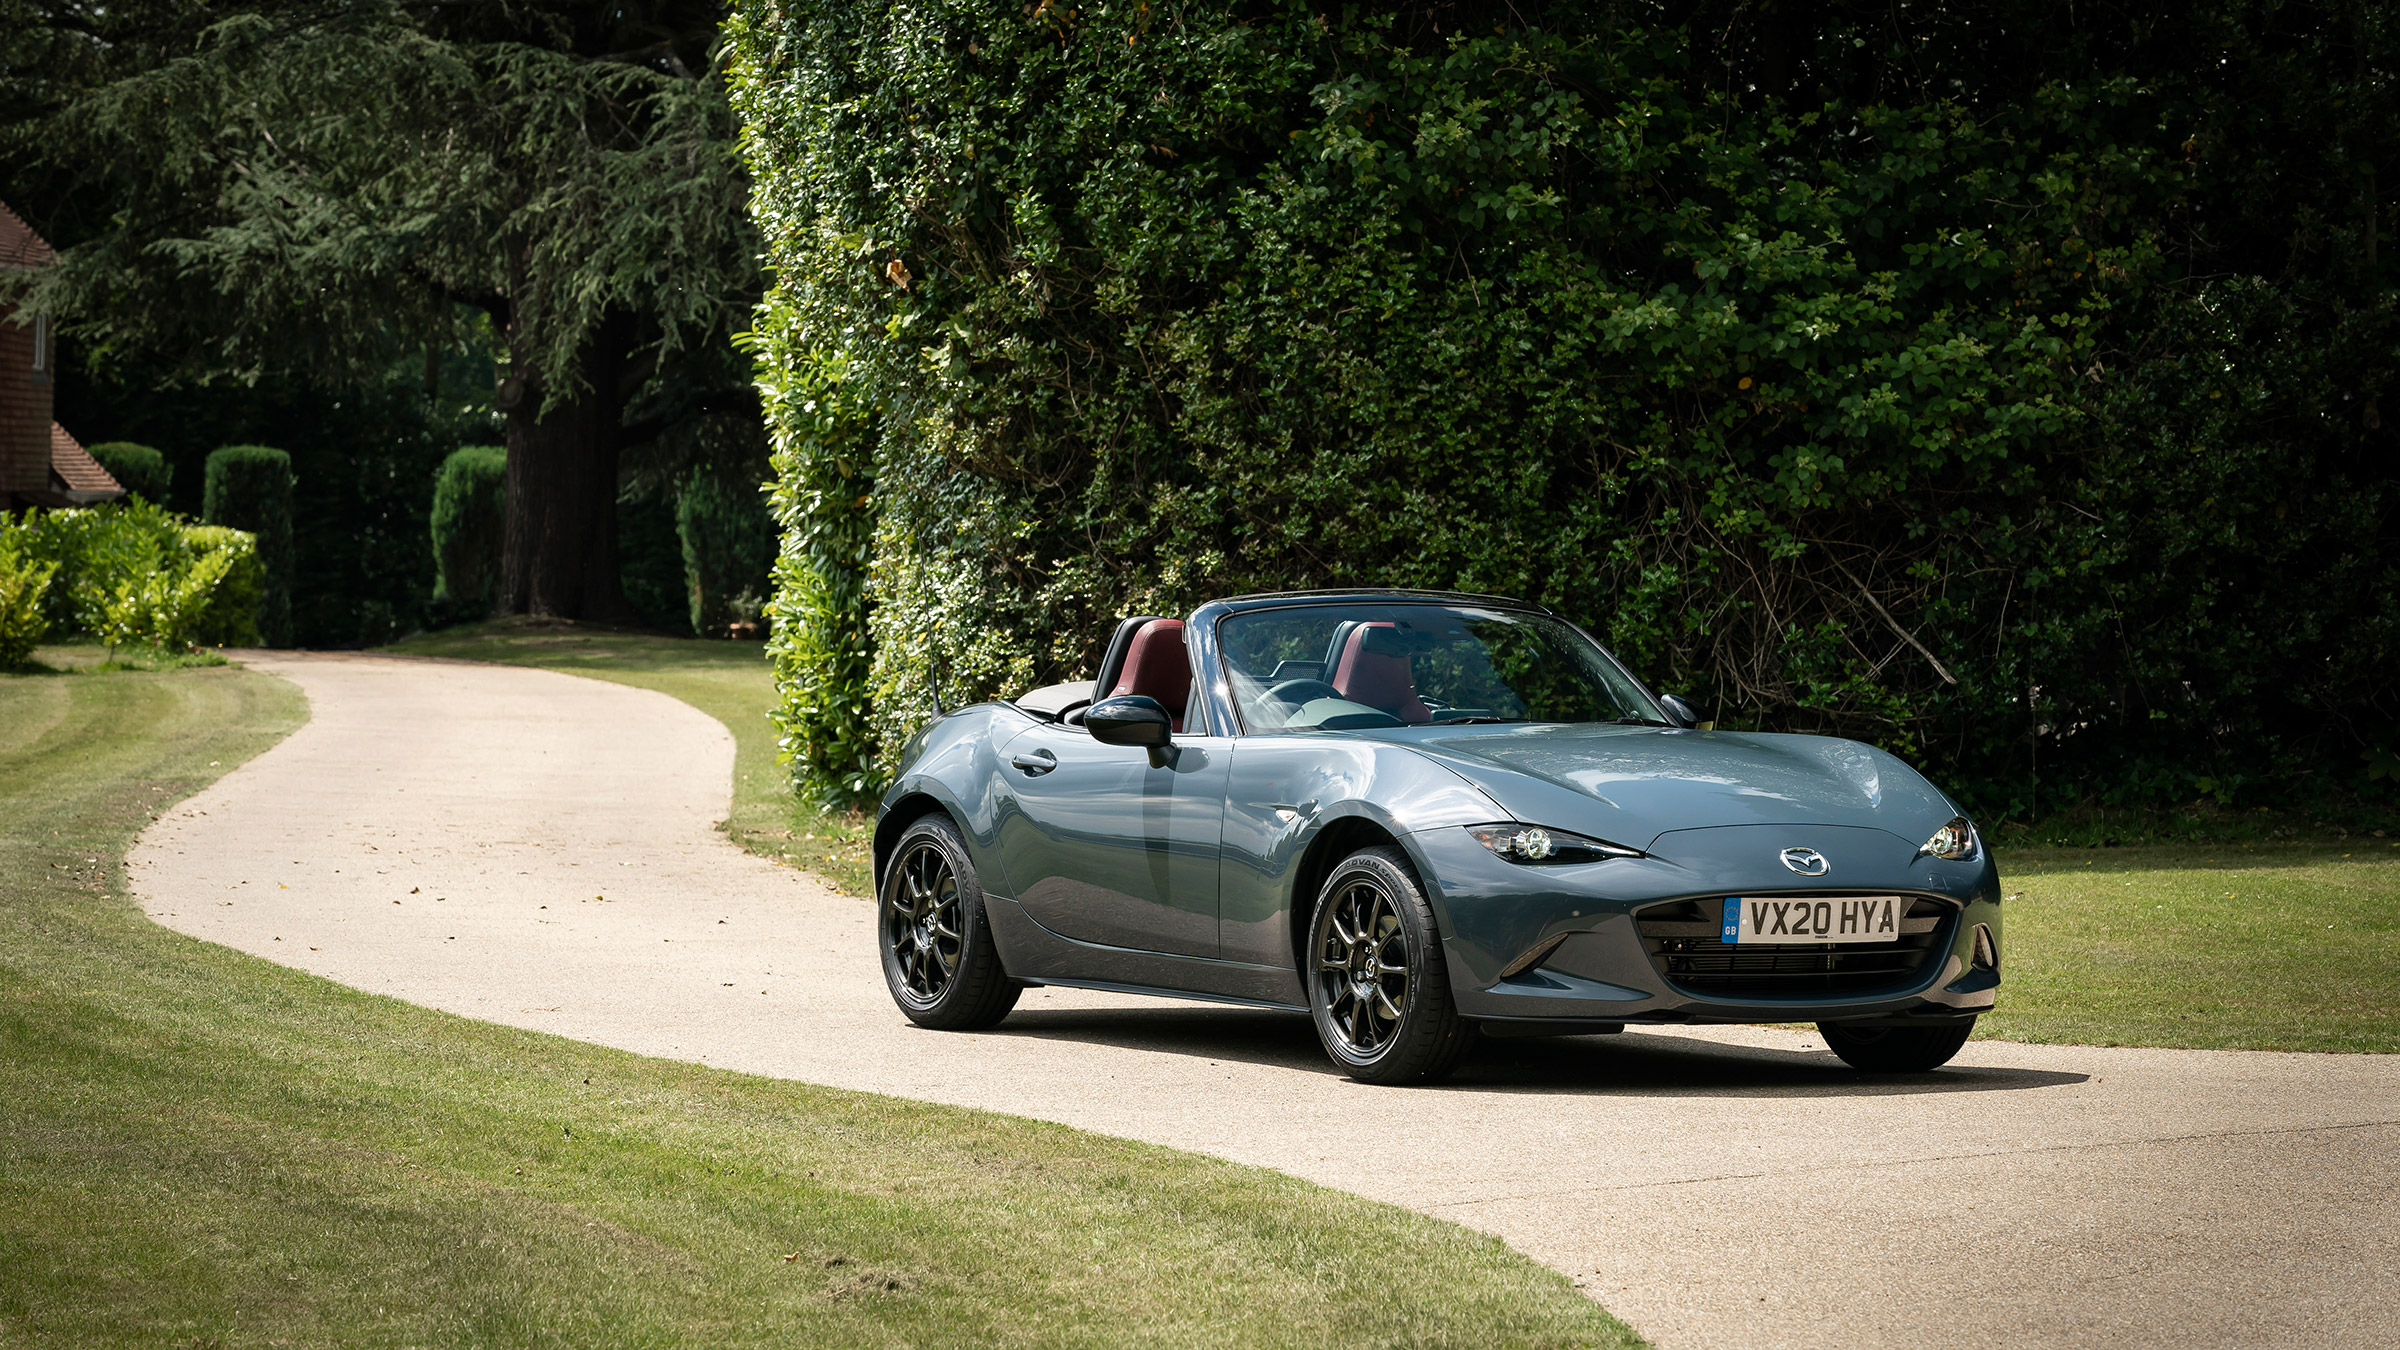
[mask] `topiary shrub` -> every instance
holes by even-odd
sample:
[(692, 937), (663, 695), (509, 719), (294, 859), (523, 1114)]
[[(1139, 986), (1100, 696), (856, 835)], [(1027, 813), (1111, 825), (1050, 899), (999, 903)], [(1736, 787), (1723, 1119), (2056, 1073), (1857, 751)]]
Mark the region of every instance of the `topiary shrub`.
[(692, 629), (697, 636), (723, 638), (735, 623), (755, 623), (761, 615), (777, 550), (776, 529), (758, 486), (727, 481), (724, 476), (701, 468), (684, 479), (676, 498), (677, 531), (681, 542)]
[(289, 454), (276, 448), (252, 445), (221, 447), (207, 457), (204, 486), (203, 520), (208, 524), (229, 526), (253, 534), (264, 573), (258, 623), (261, 639), (267, 646), (289, 646), (291, 639), (291, 597), (294, 569), (293, 476)]
[(153, 448), (130, 442), (105, 442), (88, 447), (88, 453), (127, 491), (155, 504), (168, 505), (172, 467), (161, 452)]
[(429, 529), (436, 567), (433, 603), (444, 618), (467, 620), (488, 617), (497, 599), (505, 531), (506, 450), (498, 446), (467, 446), (450, 453), (437, 472)]

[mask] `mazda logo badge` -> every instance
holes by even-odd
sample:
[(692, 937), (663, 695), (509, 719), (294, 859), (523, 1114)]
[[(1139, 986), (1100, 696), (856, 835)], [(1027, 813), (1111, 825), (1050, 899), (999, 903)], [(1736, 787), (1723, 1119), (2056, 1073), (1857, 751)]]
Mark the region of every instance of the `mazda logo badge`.
[(1797, 874), (1813, 877), (1826, 875), (1829, 870), (1829, 861), (1814, 848), (1792, 847), (1781, 850), (1780, 859), (1786, 868)]

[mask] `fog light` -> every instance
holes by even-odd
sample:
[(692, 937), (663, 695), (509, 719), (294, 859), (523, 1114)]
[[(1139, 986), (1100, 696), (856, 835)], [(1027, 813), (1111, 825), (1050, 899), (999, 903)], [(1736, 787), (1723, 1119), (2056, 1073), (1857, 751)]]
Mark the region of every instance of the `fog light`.
[(1972, 957), (1973, 965), (1977, 968), (1997, 973), (1999, 968), (1999, 955), (1997, 947), (1997, 940), (1988, 925), (1978, 923), (1974, 930)]

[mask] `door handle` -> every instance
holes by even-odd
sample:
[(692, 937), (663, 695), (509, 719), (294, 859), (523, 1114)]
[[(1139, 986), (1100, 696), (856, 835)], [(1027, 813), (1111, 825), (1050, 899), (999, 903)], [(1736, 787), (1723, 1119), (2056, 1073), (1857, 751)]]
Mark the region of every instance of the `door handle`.
[(1047, 750), (1037, 750), (1030, 753), (1018, 753), (1011, 757), (1013, 766), (1029, 775), (1036, 776), (1049, 772), (1057, 767), (1058, 762), (1054, 754)]

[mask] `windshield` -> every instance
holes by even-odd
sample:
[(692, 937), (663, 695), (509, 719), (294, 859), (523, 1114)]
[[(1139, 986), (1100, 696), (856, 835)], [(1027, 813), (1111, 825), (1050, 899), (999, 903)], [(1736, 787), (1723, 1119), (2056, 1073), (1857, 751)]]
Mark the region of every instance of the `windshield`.
[(1505, 722), (1670, 724), (1659, 707), (1599, 649), (1573, 627), (1552, 618), (1517, 611), (1424, 603), (1372, 605), (1314, 605), (1243, 612), (1220, 621), (1218, 639), (1244, 727), (1253, 732), (1283, 729), (1340, 729)]

